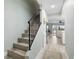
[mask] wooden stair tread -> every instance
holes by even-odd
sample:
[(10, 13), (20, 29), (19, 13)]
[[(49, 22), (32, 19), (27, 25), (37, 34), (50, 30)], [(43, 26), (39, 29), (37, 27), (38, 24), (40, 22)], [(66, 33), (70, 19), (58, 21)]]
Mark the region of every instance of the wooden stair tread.
[(5, 55), (4, 59), (14, 59), (12, 57), (6, 56)]
[[(21, 34), (25, 34), (29, 35), (29, 33), (23, 33)], [(34, 33), (30, 33), (30, 35), (34, 35)]]
[(13, 43), (15, 44), (23, 46), (25, 46), (29, 47), (29, 45), (25, 43)]
[[(18, 38), (21, 39), (29, 40), (29, 37), (21, 37), (23, 38)], [(33, 40), (33, 37), (31, 37), (30, 40)]]
[[(35, 30), (32, 29), (30, 30), (31, 32), (32, 33), (37, 31), (37, 29)], [(26, 30), (23, 32), (28, 33), (29, 33), (29, 30)]]
[(13, 46), (13, 48), (19, 49), (24, 51), (28, 51), (29, 45), (25, 43), (14, 43)]
[[(22, 33), (22, 37), (29, 37), (29, 33)], [(32, 33), (31, 34), (30, 32), (30, 36), (33, 37), (36, 35)]]
[(26, 52), (18, 49), (13, 48), (11, 49), (7, 50), (17, 54), (21, 56), (25, 56)]

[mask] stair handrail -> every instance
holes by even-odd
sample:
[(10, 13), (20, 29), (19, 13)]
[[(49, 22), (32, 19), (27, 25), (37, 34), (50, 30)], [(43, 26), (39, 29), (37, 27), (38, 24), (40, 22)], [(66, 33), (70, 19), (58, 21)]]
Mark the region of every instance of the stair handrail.
[[(29, 24), (29, 29), (28, 30), (29, 30), (29, 51), (33, 42), (31, 43), (31, 38), (30, 37), (31, 37), (31, 34), (30, 33), (31, 33), (31, 30), (30, 29), (31, 29), (31, 24), (33, 25), (32, 23), (34, 20), (35, 17), (37, 17), (39, 15), (40, 18), (40, 9), (38, 9), (33, 15), (30, 20), (28, 21), (28, 24)], [(40, 22), (39, 22), (39, 24), (38, 24), (38, 29), (40, 25)], [(34, 40), (34, 37), (33, 40)], [(39, 21), (40, 21), (40, 20)], [(37, 34), (37, 33), (36, 33)], [(35, 36), (36, 36), (36, 35)]]

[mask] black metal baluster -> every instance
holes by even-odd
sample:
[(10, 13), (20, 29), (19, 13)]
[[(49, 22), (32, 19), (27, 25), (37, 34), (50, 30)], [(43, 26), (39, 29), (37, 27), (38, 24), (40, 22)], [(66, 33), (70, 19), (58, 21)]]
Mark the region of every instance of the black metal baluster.
[(29, 51), (30, 49), (30, 21), (28, 22), (29, 24)]

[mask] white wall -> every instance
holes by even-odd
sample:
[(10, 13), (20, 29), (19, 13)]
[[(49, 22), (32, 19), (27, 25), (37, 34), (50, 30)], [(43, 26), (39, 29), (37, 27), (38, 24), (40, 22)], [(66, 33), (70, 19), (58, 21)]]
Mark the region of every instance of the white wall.
[(28, 2), (26, 2), (23, 0), (4, 0), (5, 2), (5, 10), (4, 8), (5, 16), (4, 14), (5, 22), (5, 31), (4, 29), (5, 33), (5, 37), (4, 35), (5, 39), (4, 41), (5, 45), (5, 47), (4, 48), (6, 53), (7, 51), (7, 49), (11, 48), (13, 44), (13, 42), (17, 42), (17, 38), (22, 36), (20, 35), (25, 31), (23, 30), (27, 29), (28, 23), (27, 22), (31, 17), (32, 13), (31, 15), (31, 9), (29, 5), (28, 6)]
[(70, 59), (74, 59), (74, 5), (72, 0), (67, 0), (64, 5), (62, 12), (62, 15), (65, 19), (65, 37), (67, 50), (69, 55)]

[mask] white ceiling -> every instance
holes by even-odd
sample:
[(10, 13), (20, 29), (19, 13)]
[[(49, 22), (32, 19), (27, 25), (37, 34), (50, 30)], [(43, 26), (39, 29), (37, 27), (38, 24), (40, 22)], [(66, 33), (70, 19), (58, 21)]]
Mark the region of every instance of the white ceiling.
[[(46, 11), (48, 15), (59, 14), (61, 12), (63, 4), (64, 4), (64, 0), (40, 0), (42, 1), (42, 5), (43, 7)], [(51, 8), (51, 5), (55, 5), (55, 8)]]

